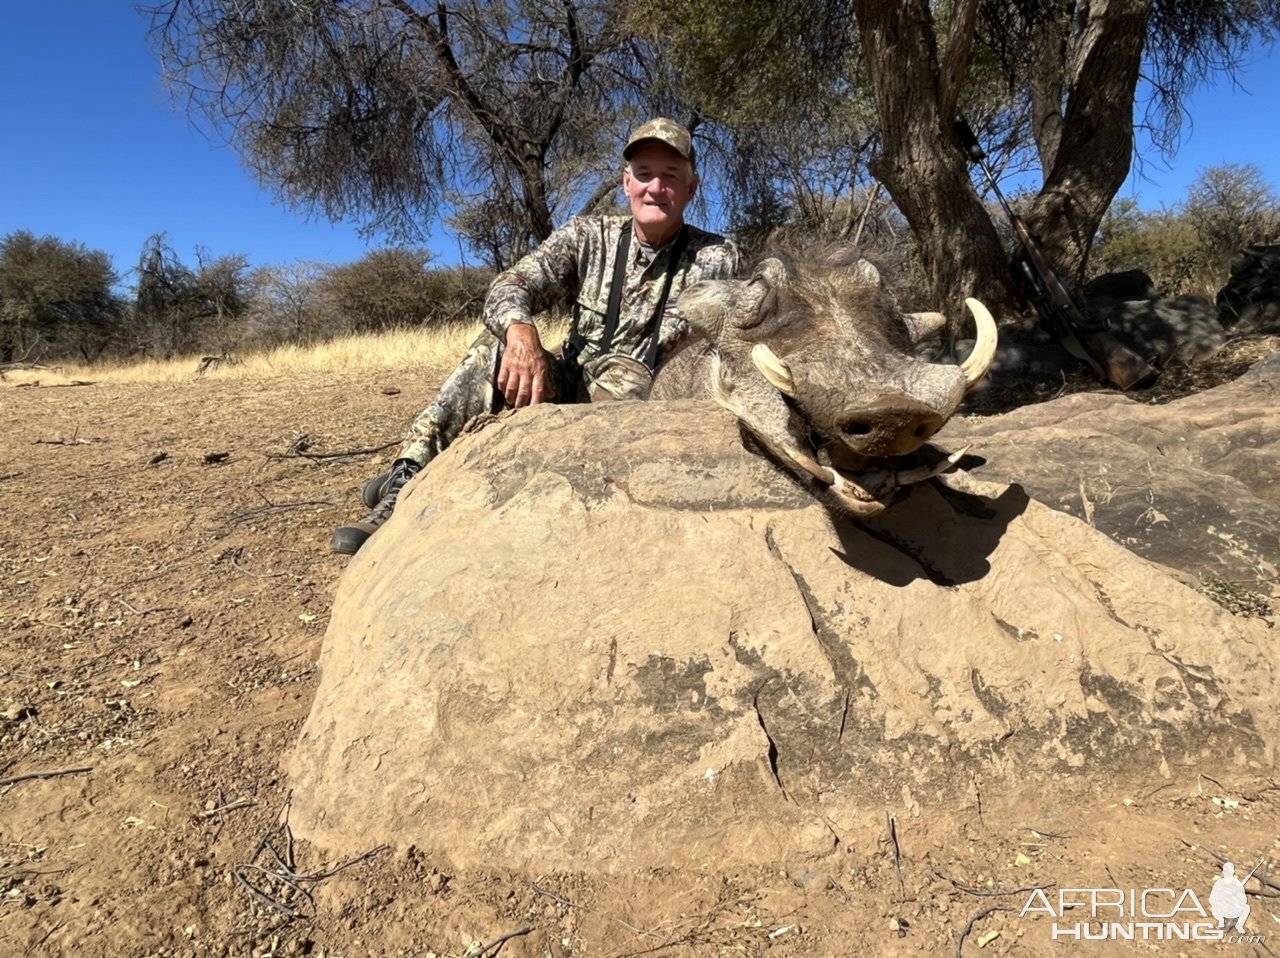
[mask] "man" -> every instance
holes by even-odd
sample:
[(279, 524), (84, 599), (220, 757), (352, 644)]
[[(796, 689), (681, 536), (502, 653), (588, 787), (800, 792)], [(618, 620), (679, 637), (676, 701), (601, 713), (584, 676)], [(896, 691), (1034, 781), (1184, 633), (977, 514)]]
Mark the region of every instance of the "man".
[[(401, 450), (390, 472), (365, 483), (362, 496), (371, 513), (359, 521), (336, 529), (331, 544), (334, 551), (353, 555), (390, 516), (406, 483), (459, 436), (464, 425), (476, 416), (506, 407), (520, 408), (546, 401), (575, 402), (587, 398), (582, 377), (612, 390), (617, 381), (654, 368), (689, 328), (673, 305), (683, 288), (701, 280), (733, 277), (738, 267), (738, 253), (732, 242), (684, 223), (684, 212), (699, 186), (690, 131), (670, 119), (657, 118), (636, 129), (624, 148), (623, 184), (631, 217), (577, 217), (553, 233), (537, 249), (494, 280), (484, 306), (485, 330), (431, 404), (413, 422), (410, 442)], [(533, 316), (573, 295), (572, 333), (560, 358), (544, 350)]]

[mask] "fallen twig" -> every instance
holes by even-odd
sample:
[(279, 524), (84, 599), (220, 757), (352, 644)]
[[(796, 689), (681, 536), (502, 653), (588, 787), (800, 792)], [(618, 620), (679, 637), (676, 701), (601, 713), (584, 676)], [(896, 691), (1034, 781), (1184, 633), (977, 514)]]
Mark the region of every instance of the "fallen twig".
[(313, 453), (300, 450), (281, 453), (267, 453), (266, 458), (273, 459), (302, 458), (318, 462), (376, 454), (402, 444), (404, 440), (398, 438), (382, 445), (375, 447), (328, 453)]
[(45, 944), (54, 934), (65, 926), (66, 922), (58, 922), (49, 928), (44, 935), (24, 952), (24, 955), (33, 954)]
[(534, 882), (530, 882), (531, 886), (536, 893), (550, 898), (568, 907), (580, 909), (584, 911), (590, 911), (583, 906), (575, 903), (549, 890), (542, 888)]
[(199, 813), (193, 817), (200, 819), (206, 819), (218, 816), (225, 812), (238, 809), (255, 806), (257, 802), (247, 799), (242, 799), (208, 810)]
[(934, 874), (950, 884), (960, 891), (976, 897), (999, 897), (1025, 893), (1056, 887), (1056, 882), (1037, 886), (1030, 886), (1007, 890), (986, 890), (971, 887), (956, 880), (935, 869)]
[(612, 920), (638, 935), (652, 936), (652, 933), (635, 927), (624, 921), (615, 917)]
[(33, 440), (31, 444), (66, 445), (64, 446), (86, 445), (106, 442), (107, 440), (103, 438), (74, 438), (70, 439), (41, 439)]
[[(293, 875), (294, 880), (316, 882), (333, 876), (349, 867), (366, 860), (384, 851), (388, 850), (390, 846), (386, 844), (381, 844), (324, 872), (306, 875)], [(289, 856), (292, 860), (292, 837), (291, 830), (288, 830), (289, 842)]]
[(894, 866), (900, 893), (900, 899), (905, 899), (905, 890), (901, 866), (901, 852), (896, 830), (896, 820), (893, 816), (886, 813), (886, 817), (889, 831), (889, 836), (893, 851)]
[(487, 955), (496, 953), (505, 942), (513, 938), (530, 934), (533, 930), (531, 926), (525, 926), (515, 931), (502, 936), (487, 944), (481, 946), (478, 950), (465, 953), (464, 958), (483, 958)]
[(0, 780), (0, 788), (24, 781), (36, 779), (45, 779), (70, 775), (87, 773), (93, 770), (93, 766), (84, 766), (26, 773), (8, 777)]
[(131, 613), (140, 617), (157, 612), (172, 611), (174, 607), (156, 607), (140, 610), (136, 608), (126, 601), (118, 597), (114, 600)]
[(971, 931), (976, 923), (986, 917), (996, 912), (1007, 911), (1012, 911), (1013, 909), (1006, 906), (992, 906), (973, 915), (963, 930), (956, 935), (956, 958), (961, 958), (964, 940)]
[[(314, 914), (314, 900), (303, 883), (315, 883), (330, 877), (387, 849), (388, 845), (380, 845), (323, 872), (301, 875), (296, 872), (292, 833), (287, 821), (291, 800), (291, 794), (286, 800), (274, 826), (264, 833), (247, 862), (236, 867), (233, 872), (236, 879), (258, 904), (283, 916), (286, 921), (303, 916), (302, 903)], [(256, 873), (290, 890), (302, 900), (297, 906), (270, 894), (269, 890), (254, 883), (249, 877), (249, 873)], [(242, 800), (212, 810), (197, 817), (219, 816), (228, 809), (255, 803)], [(285, 857), (281, 857), (272, 843), (273, 834), (278, 830), (284, 841)], [(264, 853), (270, 857), (268, 865), (274, 862), (274, 867), (265, 867), (257, 862)]]
[(254, 572), (243, 567), (238, 563), (237, 559), (233, 554), (232, 559), (232, 564), (235, 569), (245, 574), (258, 579), (266, 579), (278, 577), (286, 575), (286, 572), (272, 573), (262, 574)]
[(1068, 839), (1072, 837), (1070, 834), (1049, 832), (1032, 826), (1025, 826), (1023, 827), (1043, 837), (1062, 840)]
[[(300, 914), (299, 910), (293, 907), (275, 899), (256, 888), (241, 872), (245, 869), (255, 869), (278, 878), (275, 874), (250, 863), (246, 865), (237, 866), (232, 873), (239, 882), (259, 904), (289, 918), (297, 918)], [(311, 897), (304, 892), (309, 902)]]

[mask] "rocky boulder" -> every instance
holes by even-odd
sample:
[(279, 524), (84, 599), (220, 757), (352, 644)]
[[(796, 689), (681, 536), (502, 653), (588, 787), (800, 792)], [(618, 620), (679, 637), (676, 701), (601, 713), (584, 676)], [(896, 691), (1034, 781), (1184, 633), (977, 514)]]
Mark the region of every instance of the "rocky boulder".
[(1260, 245), (1246, 248), (1233, 260), (1229, 282), (1218, 294), (1217, 301), (1220, 322), (1238, 335), (1280, 335), (1280, 245)]
[(922, 485), (881, 517), (859, 524), (833, 517), (797, 482), (743, 448), (734, 418), (704, 403), (531, 408), (465, 437), (412, 482), (391, 522), (354, 558), (343, 576), (321, 655), (320, 687), (290, 764), (294, 831), (336, 851), (356, 852), (381, 842), (427, 847), (461, 865), (603, 872), (673, 864), (722, 871), (746, 864), (816, 862), (883, 825), (885, 807), (941, 810), (965, 804), (979, 775), (987, 792), (1037, 796), (1069, 783), (1167, 776), (1223, 762), (1271, 765), (1275, 720), (1275, 642), (1263, 623), (1233, 616), (1082, 521), (1030, 499), (1020, 487), (958, 476)]
[(1234, 582), (1256, 591), (1280, 595), (1280, 373), (1280, 353), (1275, 353), (1234, 382), (1164, 405), (1149, 405), (1112, 392), (1079, 393), (990, 418), (960, 417), (951, 421), (937, 439), (953, 446), (968, 444), (986, 461), (972, 475), (999, 482), (1016, 482), (1037, 500), (1078, 517), (1144, 557), (1180, 571), (1184, 581), (1197, 586), (1211, 577)]
[(1213, 303), (1199, 296), (1164, 297), (1157, 294), (1149, 277), (1140, 269), (1100, 275), (1083, 287), (1090, 315), (1109, 324), (1111, 333), (1123, 344), (1148, 361), (1162, 368), (1171, 361), (1196, 362), (1213, 356), (1227, 340)]

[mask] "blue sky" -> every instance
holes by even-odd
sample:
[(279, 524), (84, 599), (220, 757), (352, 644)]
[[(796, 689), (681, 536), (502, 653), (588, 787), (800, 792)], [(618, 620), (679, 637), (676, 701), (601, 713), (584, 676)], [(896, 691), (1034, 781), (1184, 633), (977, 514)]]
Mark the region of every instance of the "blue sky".
[[(19, 2), (7, 8), (0, 48), (0, 236), (21, 228), (108, 251), (122, 276), (135, 264), (144, 240), (161, 230), (184, 261), (193, 264), (197, 245), (216, 255), (242, 253), (255, 265), (303, 260), (346, 262), (357, 258), (370, 248), (353, 223), (335, 224), (286, 209), (270, 191), (261, 188), (229, 147), (208, 139), (173, 107), (145, 38), (145, 20), (123, 0), (64, 0), (54, 3)], [(1145, 169), (1146, 179), (1134, 179), (1121, 191), (1148, 209), (1179, 202), (1201, 169), (1226, 162), (1254, 163), (1278, 190), (1276, 159), (1280, 144), (1280, 56), (1273, 47), (1253, 50), (1235, 85), (1225, 80), (1198, 92), (1189, 103), (1190, 118), (1179, 154), (1170, 166), (1153, 157)], [(428, 244), (445, 263), (459, 261), (458, 243), (439, 226)]]

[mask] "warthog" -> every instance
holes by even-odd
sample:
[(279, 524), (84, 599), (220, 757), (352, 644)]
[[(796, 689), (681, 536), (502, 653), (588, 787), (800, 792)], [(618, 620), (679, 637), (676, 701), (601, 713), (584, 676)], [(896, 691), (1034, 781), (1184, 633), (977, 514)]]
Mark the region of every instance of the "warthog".
[(966, 301), (977, 325), (977, 343), (961, 366), (928, 362), (916, 354), (916, 345), (944, 321), (940, 313), (904, 314), (870, 262), (839, 254), (814, 265), (785, 263), (777, 258), (764, 260), (749, 279), (705, 282), (687, 289), (678, 301), (694, 332), (685, 347), (665, 363), (654, 380), (652, 399), (712, 398), (731, 411), (764, 449), (802, 478), (815, 480), (846, 513), (866, 518), (883, 510), (899, 487), (951, 469), (964, 450), (934, 465), (903, 468), (894, 460), (918, 450), (952, 415), (967, 392), (986, 374), (996, 350), (996, 325), (988, 310), (974, 298)]

